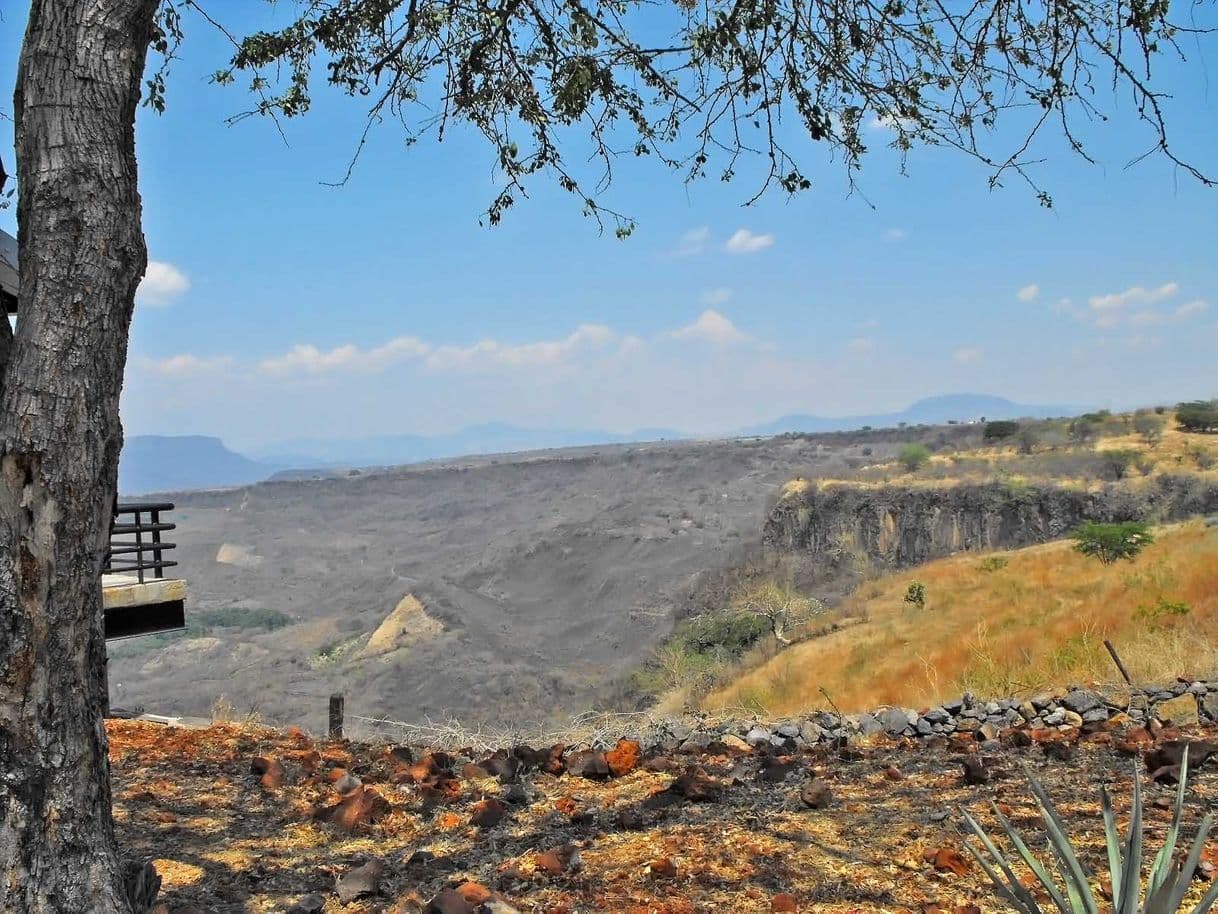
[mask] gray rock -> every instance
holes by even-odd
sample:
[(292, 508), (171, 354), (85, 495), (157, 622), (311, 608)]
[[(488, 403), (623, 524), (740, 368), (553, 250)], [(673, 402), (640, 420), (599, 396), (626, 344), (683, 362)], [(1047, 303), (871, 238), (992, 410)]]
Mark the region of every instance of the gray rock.
[(964, 708), (965, 704), (963, 699), (945, 703), (942, 707), (947, 713), (954, 716), (960, 713)]
[(1207, 695), (1208, 687), (1205, 682), (1195, 682), (1188, 686), (1188, 693), (1199, 696)]
[(862, 735), (867, 736), (882, 732), (884, 727), (876, 717), (869, 713), (865, 713), (858, 716), (857, 721), (857, 726), (859, 731)]
[(981, 741), (980, 745), (980, 749), (985, 752), (999, 752), (1002, 748), (1001, 743), (995, 739), (989, 739)]
[(880, 724), (887, 733), (894, 735), (900, 735), (910, 726), (909, 713), (902, 709), (891, 708), (880, 712), (877, 716)]
[(1218, 693), (1210, 693), (1205, 696), (1199, 704), (1199, 713), (1211, 720), (1218, 720)]
[(1106, 700), (1098, 694), (1089, 690), (1077, 689), (1069, 692), (1063, 700), (1062, 703), (1068, 710), (1080, 715), (1099, 707), (1106, 707)]
[(781, 737), (790, 738), (801, 737), (801, 732), (800, 727), (797, 723), (791, 722), (786, 722), (775, 728), (774, 733)]
[(810, 720), (802, 722), (799, 729), (800, 736), (805, 743), (810, 744), (815, 744), (825, 738), (825, 731), (817, 724)]
[(1050, 708), (1054, 703), (1055, 700), (1053, 696), (1048, 694), (1041, 694), (1033, 697), (1031, 700), (1032, 705), (1039, 711), (1043, 711)]
[(324, 897), (319, 894), (312, 894), (305, 897), (288, 909), (287, 914), (322, 914), (324, 909), (325, 901)]
[(1063, 709), (1063, 724), (1070, 727), (1081, 727), (1084, 722), (1083, 716), (1073, 711), (1067, 709)]
[(821, 711), (817, 713), (812, 719), (816, 725), (827, 731), (832, 731), (840, 729), (842, 721), (838, 715), (828, 712)]
[(1081, 718), (1084, 723), (1097, 723), (1107, 721), (1109, 717), (1109, 713), (1107, 708), (1095, 708), (1083, 714)]
[(941, 724), (946, 722), (951, 719), (951, 714), (943, 707), (929, 709), (924, 716), (926, 720), (933, 724), (937, 723)]
[(1002, 709), (998, 702), (989, 702), (984, 705), (984, 710), (987, 716), (994, 716), (1000, 713)]
[(385, 866), (381, 861), (374, 859), (340, 877), (336, 884), (336, 892), (341, 903), (345, 905), (359, 898), (377, 894), (380, 886), (380, 878)]
[(935, 725), (925, 718), (921, 718), (917, 722), (915, 726), (916, 733), (921, 736), (929, 736), (935, 733)]
[(1048, 726), (1052, 727), (1059, 726), (1065, 722), (1067, 710), (1063, 708), (1058, 708), (1042, 716), (1043, 718), (1043, 723)]
[(756, 726), (749, 730), (745, 737), (745, 741), (752, 747), (757, 748), (770, 743), (773, 735), (770, 730), (764, 727)]

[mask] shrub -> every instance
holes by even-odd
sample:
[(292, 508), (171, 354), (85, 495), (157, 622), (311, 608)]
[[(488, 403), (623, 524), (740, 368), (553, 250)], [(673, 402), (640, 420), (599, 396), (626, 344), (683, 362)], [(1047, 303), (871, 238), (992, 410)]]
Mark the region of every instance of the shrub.
[(1118, 523), (1087, 522), (1079, 526), (1071, 536), (1075, 541), (1075, 549), (1082, 554), (1098, 558), (1103, 564), (1111, 564), (1123, 559), (1131, 561), (1147, 546), (1153, 543), (1154, 539), (1145, 523), (1131, 521)]
[(1087, 417), (1081, 417), (1070, 422), (1068, 429), (1068, 435), (1070, 440), (1078, 444), (1083, 444), (1094, 440), (1098, 435), (1098, 424)]
[(1020, 430), (1020, 422), (1007, 420), (988, 421), (984, 427), (983, 436), (986, 441), (995, 441), (1004, 440), (1015, 436)]
[(1125, 478), (1129, 472), (1142, 457), (1142, 453), (1136, 450), (1128, 449), (1111, 449), (1102, 451), (1100, 455), (1105, 470), (1113, 479), (1120, 480)]
[(924, 445), (916, 443), (911, 443), (903, 446), (898, 456), (899, 461), (910, 473), (914, 472), (926, 464), (929, 460), (931, 455), (929, 449)]
[(1026, 455), (1034, 453), (1036, 446), (1039, 442), (1039, 436), (1034, 428), (1028, 424), (1020, 428), (1017, 438), (1018, 445), (1020, 453)]
[(1161, 439), (1164, 428), (1166, 424), (1166, 420), (1157, 415), (1149, 413), (1137, 413), (1133, 419), (1133, 430), (1138, 434), (1149, 444), (1153, 444)]
[[(1143, 828), (1144, 813), (1140, 774), (1135, 764), (1133, 776), (1134, 792), (1127, 836), (1122, 845), (1109, 793), (1104, 787), (1100, 790), (1111, 895), (1111, 908), (1098, 898), (1063, 824), (1062, 818), (1042, 785), (1031, 774), (1027, 776), (1044, 824), (1056, 869), (1049, 868), (1032, 853), (1013, 825), (991, 800), (994, 814), (1021, 861), (1026, 864), (1055, 909), (1067, 914), (1090, 914), (1105, 909), (1118, 914), (1177, 914), (1190, 890), (1213, 821), (1211, 813), (1203, 818), (1186, 859), (1177, 859), (1176, 846), (1179, 839), (1188, 767), (1187, 749), (1180, 766), (1178, 786), (1171, 821), (1161, 850), (1149, 861), (1145, 908), (1142, 904)], [(984, 854), (969, 842), (965, 845), (989, 877), (1000, 897), (1021, 914), (1045, 914), (1030, 887), (1017, 879), (1011, 862), (968, 811), (960, 810), (969, 830), (982, 842)], [(1218, 899), (1218, 881), (1213, 882), (1191, 913), (1206, 914)]]
[(902, 601), (915, 605), (918, 609), (924, 609), (926, 601), (926, 589), (924, 583), (917, 581), (913, 581), (908, 586)]
[(1218, 401), (1193, 401), (1178, 404), (1176, 413), (1177, 424), (1181, 430), (1191, 432), (1213, 432), (1218, 431)]
[(1191, 613), (1191, 607), (1184, 601), (1171, 601), (1161, 596), (1153, 606), (1140, 605), (1134, 613), (1134, 619), (1147, 624), (1149, 628), (1154, 629), (1169, 627), (1171, 623), (1182, 619)]
[(996, 572), (1005, 568), (1009, 564), (1009, 560), (1005, 556), (986, 556), (981, 560), (980, 565), (981, 570), (988, 573)]

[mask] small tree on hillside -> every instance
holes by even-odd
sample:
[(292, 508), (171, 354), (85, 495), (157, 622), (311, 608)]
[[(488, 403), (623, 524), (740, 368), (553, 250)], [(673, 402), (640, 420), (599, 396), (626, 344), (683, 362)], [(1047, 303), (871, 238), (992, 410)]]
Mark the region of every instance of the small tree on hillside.
[(1179, 429), (1190, 432), (1218, 432), (1218, 401), (1193, 401), (1179, 404), (1176, 411), (1176, 419)]
[(1020, 430), (1020, 422), (1007, 420), (988, 421), (984, 427), (983, 436), (986, 442), (1002, 441), (1016, 436)]
[(1142, 452), (1132, 449), (1110, 449), (1101, 452), (1100, 456), (1107, 472), (1116, 480), (1124, 479), (1139, 462), (1142, 457)]
[(1036, 447), (1039, 442), (1039, 436), (1035, 428), (1030, 425), (1024, 425), (1020, 428), (1017, 438), (1019, 452), (1024, 455), (1030, 455), (1034, 453)]
[(1138, 412), (1133, 419), (1133, 429), (1148, 444), (1153, 445), (1161, 439), (1167, 421), (1161, 417), (1150, 412)]
[(737, 600), (736, 607), (738, 611), (768, 620), (771, 632), (778, 642), (786, 646), (792, 643), (791, 632), (807, 623), (810, 619), (825, 612), (826, 606), (814, 598), (799, 594), (793, 587), (767, 582), (750, 589)]
[(1098, 423), (1090, 417), (1080, 417), (1070, 422), (1068, 429), (1068, 434), (1071, 441), (1077, 444), (1085, 444), (1095, 440), (1098, 436)]
[(899, 453), (898, 460), (908, 472), (914, 472), (923, 466), (930, 460), (931, 454), (927, 446), (917, 443), (911, 443), (904, 446)]
[(1153, 543), (1154, 539), (1146, 524), (1134, 521), (1115, 523), (1086, 522), (1079, 526), (1071, 536), (1075, 541), (1075, 549), (1082, 554), (1097, 558), (1107, 566), (1123, 559), (1131, 561), (1147, 547)]

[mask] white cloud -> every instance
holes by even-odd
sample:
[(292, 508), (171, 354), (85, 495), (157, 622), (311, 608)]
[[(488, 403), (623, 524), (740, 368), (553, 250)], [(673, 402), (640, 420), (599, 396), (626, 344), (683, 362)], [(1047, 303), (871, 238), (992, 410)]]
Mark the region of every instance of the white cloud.
[(190, 354), (178, 354), (161, 359), (144, 358), (137, 361), (139, 367), (151, 373), (170, 379), (179, 379), (217, 373), (224, 371), (231, 367), (234, 361), (231, 356), (224, 355), (203, 357)]
[(974, 364), (980, 361), (983, 356), (983, 350), (976, 347), (962, 347), (956, 349), (953, 353), (953, 359), (960, 364)]
[(774, 244), (775, 238), (774, 234), (756, 234), (745, 228), (740, 228), (728, 240), (725, 245), (725, 251), (734, 254), (749, 254), (759, 252), (768, 248)]
[(846, 350), (852, 354), (859, 355), (871, 352), (875, 347), (875, 343), (874, 339), (867, 337), (860, 337), (850, 340), (846, 345)]
[(1040, 287), (1036, 284), (1029, 284), (1019, 289), (1017, 293), (1017, 298), (1022, 302), (1032, 302), (1040, 295)]
[(709, 309), (702, 312), (694, 322), (669, 334), (671, 338), (682, 340), (698, 340), (723, 345), (748, 341), (750, 337), (739, 330), (726, 316), (715, 310)]
[(1201, 299), (1195, 299), (1181, 305), (1175, 310), (1174, 314), (1177, 319), (1185, 320), (1205, 313), (1209, 307), (1208, 302)]
[(889, 241), (901, 241), (908, 237), (908, 232), (902, 228), (889, 228), (884, 235), (885, 239)]
[(1158, 287), (1150, 289), (1139, 286), (1134, 286), (1120, 292), (1094, 296), (1089, 299), (1089, 305), (1094, 311), (1101, 312), (1123, 309), (1131, 305), (1146, 305), (1155, 303), (1174, 296), (1179, 290), (1177, 282), (1169, 282)]
[(678, 257), (691, 256), (703, 253), (710, 238), (710, 227), (702, 226), (686, 231), (681, 237), (677, 247), (671, 254)]
[(701, 303), (708, 306), (714, 306), (726, 304), (732, 298), (733, 292), (730, 288), (722, 287), (718, 287), (706, 290), (701, 294), (700, 299)]
[(497, 367), (519, 368), (559, 364), (579, 352), (602, 350), (618, 339), (618, 334), (607, 326), (596, 324), (583, 324), (564, 339), (516, 344), (504, 343), (491, 339), (484, 339), (465, 347), (447, 345), (435, 347), (428, 356), (425, 363), (431, 370), (473, 370)]
[(364, 350), (353, 344), (346, 344), (324, 351), (311, 344), (298, 344), (282, 356), (265, 359), (259, 365), (260, 370), (266, 374), (281, 376), (293, 374), (309, 374), (314, 375), (346, 370), (372, 372), (381, 370), (396, 362), (424, 357), (433, 350), (430, 345), (414, 337), (402, 336), (369, 350)]
[(141, 304), (156, 307), (165, 306), (190, 288), (190, 282), (187, 276), (171, 263), (150, 260), (143, 278), (137, 290), (136, 297)]

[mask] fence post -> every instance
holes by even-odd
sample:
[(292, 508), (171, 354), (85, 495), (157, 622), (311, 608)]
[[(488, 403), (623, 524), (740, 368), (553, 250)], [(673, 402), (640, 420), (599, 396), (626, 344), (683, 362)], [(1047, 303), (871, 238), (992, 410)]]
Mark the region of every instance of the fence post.
[(329, 701), (329, 738), (334, 739), (343, 739), (344, 710), (344, 697), (341, 693), (331, 694)]

